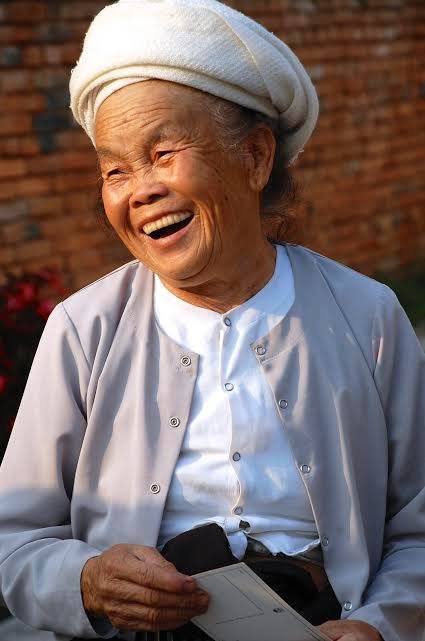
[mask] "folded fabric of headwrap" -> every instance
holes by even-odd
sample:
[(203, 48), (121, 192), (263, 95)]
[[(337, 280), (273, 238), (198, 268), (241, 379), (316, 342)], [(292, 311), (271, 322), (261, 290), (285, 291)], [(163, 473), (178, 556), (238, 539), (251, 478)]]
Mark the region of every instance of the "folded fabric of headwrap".
[(75, 118), (95, 144), (95, 117), (100, 106), (107, 97), (124, 86), (148, 79), (162, 79), (195, 88), (280, 120), (281, 129), (285, 134), (288, 165), (292, 163), (301, 151), (313, 132), (318, 116), (318, 101), (316, 92), (306, 71), (291, 49), (275, 36), (255, 21), (216, 0), (120, 0), (103, 9), (93, 20), (86, 35), (81, 56), (72, 72), (70, 84), (71, 108)]

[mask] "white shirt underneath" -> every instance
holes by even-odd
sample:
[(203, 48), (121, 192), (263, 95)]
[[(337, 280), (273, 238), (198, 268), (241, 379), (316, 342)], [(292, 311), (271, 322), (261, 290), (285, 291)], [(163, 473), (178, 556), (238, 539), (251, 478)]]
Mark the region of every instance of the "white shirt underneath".
[(244, 556), (248, 535), (264, 544), (274, 554), (281, 552), (291, 556), (307, 552), (320, 543), (310, 503), (294, 459), (271, 392), (252, 351), (251, 344), (270, 332), (283, 318), (293, 304), (295, 295), (292, 271), (285, 247), (276, 246), (276, 269), (269, 282), (249, 300), (224, 315), (186, 303), (169, 292), (155, 276), (154, 306), (157, 323), (168, 336), (183, 347), (200, 354), (198, 374), (186, 432), (167, 498), (158, 541), (159, 547), (178, 534), (203, 524), (217, 522), (226, 532), (233, 554), (239, 559)]

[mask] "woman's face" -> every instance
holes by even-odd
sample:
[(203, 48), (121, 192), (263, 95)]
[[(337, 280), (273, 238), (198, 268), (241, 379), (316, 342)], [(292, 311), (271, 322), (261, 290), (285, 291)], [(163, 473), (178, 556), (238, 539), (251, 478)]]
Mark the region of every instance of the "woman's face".
[(202, 93), (174, 83), (153, 80), (135, 83), (114, 93), (101, 105), (96, 118), (96, 146), (103, 180), (102, 195), (107, 217), (118, 235), (133, 255), (173, 287), (190, 287), (225, 277), (227, 271), (235, 269), (235, 261), (241, 271), (252, 248), (264, 242), (259, 215), (259, 195), (267, 181), (271, 165), (266, 153), (256, 151), (258, 145), (247, 146), (245, 155), (241, 158), (222, 150), (216, 140), (216, 125), (211, 119)]

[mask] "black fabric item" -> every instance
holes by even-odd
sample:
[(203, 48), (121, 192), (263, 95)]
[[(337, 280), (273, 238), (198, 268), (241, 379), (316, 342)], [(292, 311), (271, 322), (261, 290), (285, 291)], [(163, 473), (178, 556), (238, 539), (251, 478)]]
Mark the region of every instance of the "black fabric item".
[(222, 528), (216, 524), (212, 523), (192, 529), (177, 536), (166, 543), (161, 552), (166, 559), (175, 565), (176, 569), (180, 572), (187, 575), (193, 575), (206, 571), (234, 564), (240, 562), (232, 554), (228, 540)]
[(293, 564), (284, 558), (278, 558), (274, 557), (253, 561), (245, 561), (248, 566), (270, 587), (280, 596), (293, 608), (299, 612), (304, 606), (318, 595), (318, 591), (309, 573), (302, 568)]

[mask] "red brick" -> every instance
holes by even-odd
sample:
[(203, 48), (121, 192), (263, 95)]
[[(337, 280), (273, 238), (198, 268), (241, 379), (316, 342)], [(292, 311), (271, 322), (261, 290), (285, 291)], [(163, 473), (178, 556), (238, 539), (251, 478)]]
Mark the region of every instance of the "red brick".
[(33, 80), (30, 72), (27, 70), (18, 69), (20, 70), (0, 70), (0, 93), (5, 94), (17, 91), (21, 91), (23, 90), (27, 91), (31, 89), (33, 85)]
[(96, 189), (97, 177), (91, 170), (84, 173), (64, 173), (52, 178), (52, 190), (57, 193), (66, 192), (69, 190), (86, 188), (88, 187), (94, 190)]
[(39, 67), (43, 63), (44, 59), (43, 51), (41, 47), (34, 45), (23, 48), (22, 53), (23, 65), (26, 67)]
[(31, 129), (32, 125), (31, 118), (28, 114), (10, 114), (6, 115), (0, 115), (0, 136), (28, 133)]
[(33, 31), (31, 27), (27, 26), (5, 25), (6, 26), (1, 25), (0, 28), (0, 43), (14, 44), (15, 43), (27, 42), (31, 39), (33, 35)]
[(24, 93), (16, 93), (2, 96), (1, 100), (1, 104), (3, 112), (38, 112), (44, 110), (46, 106), (46, 100), (44, 96), (40, 94), (32, 93), (28, 94)]
[(5, 224), (1, 226), (1, 233), (2, 243), (5, 243), (6, 245), (10, 245), (25, 241), (26, 239), (25, 224), (21, 222), (17, 223)]
[(50, 241), (44, 240), (37, 240), (35, 241), (27, 241), (21, 245), (16, 248), (15, 256), (17, 261), (26, 261), (30, 259), (38, 258), (43, 257), (50, 257), (53, 253), (53, 247)]
[(46, 194), (51, 191), (51, 181), (49, 177), (45, 177), (41, 178), (28, 178), (20, 183), (19, 196), (29, 196)]
[(25, 136), (21, 137), (12, 137), (0, 138), (0, 156), (4, 157), (23, 156), (33, 156), (40, 153), (40, 148), (38, 140), (36, 138), (29, 136)]
[(9, 247), (1, 246), (0, 249), (0, 265), (5, 265), (9, 263), (12, 263), (15, 259), (15, 253), (13, 249)]
[(59, 149), (67, 150), (70, 149), (74, 150), (77, 149), (83, 149), (87, 150), (92, 149), (92, 145), (90, 140), (82, 129), (75, 129), (77, 130), (59, 131), (56, 137), (56, 142)]
[(28, 199), (29, 207), (30, 214), (34, 216), (44, 216), (53, 214), (57, 216), (61, 214), (62, 210), (62, 205), (61, 200), (59, 196), (50, 196), (33, 197)]
[(20, 159), (0, 160), (0, 181), (1, 181), (7, 178), (19, 177), (25, 175), (26, 171), (26, 165), (24, 161)]
[(16, 1), (10, 2), (6, 5), (6, 14), (5, 19), (9, 22), (21, 22), (25, 23), (32, 22), (38, 22), (47, 18), (48, 16), (48, 3), (40, 0), (36, 1)]

